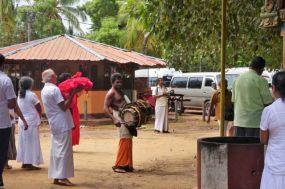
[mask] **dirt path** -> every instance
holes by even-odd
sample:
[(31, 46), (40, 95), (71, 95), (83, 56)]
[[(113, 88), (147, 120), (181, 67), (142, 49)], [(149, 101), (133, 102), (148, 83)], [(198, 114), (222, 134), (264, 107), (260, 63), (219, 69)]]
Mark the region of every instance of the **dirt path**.
[[(75, 171), (75, 178), (70, 179), (78, 186), (71, 188), (78, 189), (134, 189), (191, 189), (196, 187), (196, 169), (195, 167), (196, 141), (198, 137), (213, 136), (218, 134), (217, 128), (212, 129), (204, 123), (200, 121), (200, 116), (187, 115), (181, 118), (180, 122), (171, 124), (171, 134), (155, 134), (152, 130), (152, 125), (139, 131), (139, 137), (134, 139), (134, 164), (136, 172), (128, 174), (114, 174), (111, 169), (115, 160), (118, 141), (116, 129), (110, 126), (90, 128), (85, 128), (81, 130), (82, 134), (80, 146), (74, 147)], [(20, 169), (21, 165), (15, 162), (11, 162), (13, 169), (5, 172), (5, 184), (7, 189), (53, 189), (62, 188), (51, 184), (52, 181), (47, 178), (47, 174), (50, 145), (50, 136), (48, 132), (43, 131), (41, 134), (41, 144), (45, 163), (40, 171), (24, 171)]]

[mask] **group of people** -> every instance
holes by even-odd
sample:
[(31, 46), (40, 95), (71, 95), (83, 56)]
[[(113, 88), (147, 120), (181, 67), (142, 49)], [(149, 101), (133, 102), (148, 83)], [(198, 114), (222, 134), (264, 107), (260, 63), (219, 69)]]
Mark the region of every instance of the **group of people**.
[[(22, 168), (29, 170), (39, 170), (39, 165), (44, 163), (41, 149), (39, 133), (39, 128), (41, 124), (42, 110), (40, 101), (36, 94), (32, 92), (34, 80), (29, 77), (22, 77), (19, 82), (19, 91), (18, 98), (15, 93), (13, 85), (10, 78), (3, 72), (3, 66), (6, 58), (0, 54), (0, 188), (4, 188), (3, 174), (3, 170), (13, 168), (8, 164), (8, 160), (16, 160), (22, 163)], [(74, 119), (75, 107), (70, 105), (76, 100), (77, 96), (83, 89), (78, 87), (71, 91), (68, 97), (64, 98), (58, 86), (57, 76), (53, 70), (49, 69), (42, 72), (42, 78), (45, 85), (41, 92), (41, 97), (45, 111), (51, 130), (51, 147), (50, 162), (48, 174), (49, 178), (54, 179), (54, 184), (70, 186), (74, 185), (67, 179), (74, 176), (73, 154), (72, 145), (79, 145), (79, 121)], [(14, 131), (15, 133), (16, 115), (19, 117), (18, 122), (18, 147), (16, 152)], [(66, 73), (60, 76), (61, 83), (72, 76)]]
[[(248, 72), (240, 75), (234, 83), (232, 91), (226, 90), (225, 135), (228, 131), (228, 136), (251, 137), (260, 137), (261, 142), (268, 145), (261, 185), (261, 189), (273, 188), (278, 189), (285, 188), (285, 143), (285, 123), (284, 119), (285, 111), (285, 72), (281, 71), (275, 74), (272, 81), (272, 93), (270, 90), (267, 81), (260, 76), (265, 68), (265, 60), (261, 57), (255, 57), (252, 61)], [(22, 169), (39, 170), (37, 166), (43, 163), (39, 134), (39, 127), (41, 123), (42, 110), (40, 102), (36, 94), (32, 92), (33, 84), (33, 79), (29, 77), (22, 77), (19, 82), (19, 93), (17, 98), (12, 82), (3, 71), (5, 57), (0, 54), (0, 188), (3, 188), (4, 184), (2, 176), (4, 168), (12, 168), (7, 164), (7, 159), (13, 159), (17, 158), (18, 162), (22, 162)], [(72, 131), (78, 123), (74, 121), (74, 112), (78, 111), (71, 108), (83, 88), (79, 87), (72, 89), (68, 95), (64, 96), (58, 86), (57, 76), (51, 68), (41, 73), (44, 86), (41, 92), (41, 97), (47, 118), (51, 129), (51, 144), (50, 163), (48, 173), (49, 178), (54, 179), (54, 184), (73, 186), (69, 179), (74, 176), (74, 166), (72, 145), (79, 143), (79, 130), (74, 134), (77, 139), (73, 143)], [(133, 135), (120, 116), (120, 112), (124, 105), (130, 102), (128, 98), (122, 91), (123, 76), (115, 72), (111, 77), (112, 88), (107, 93), (104, 104), (104, 110), (118, 128), (120, 140), (115, 164), (113, 170), (119, 173), (131, 172), (134, 170), (132, 157)], [(156, 101), (155, 114), (155, 132), (168, 132), (168, 93), (162, 79), (158, 79), (156, 88), (153, 94)], [(210, 113), (215, 106), (216, 119), (220, 121), (220, 89), (213, 94), (207, 122), (210, 122)], [(15, 113), (19, 118), (18, 123), (19, 127), (18, 150), (16, 157), (14, 137), (15, 123)], [(60, 82), (66, 81), (72, 75), (64, 74), (59, 78)], [(227, 129), (227, 125), (233, 120), (233, 126)]]
[[(249, 137), (260, 137), (260, 141), (267, 146), (265, 157), (265, 160), (260, 189), (285, 189), (285, 183), (285, 118), (285, 71), (280, 71), (275, 74), (272, 79), (272, 87), (271, 92), (267, 81), (261, 76), (265, 68), (265, 60), (261, 57), (255, 57), (251, 63), (249, 71), (239, 76), (234, 83), (232, 91), (226, 90), (226, 116), (227, 114), (227, 110), (232, 109), (234, 110), (233, 117), (225, 120), (225, 135), (228, 130), (228, 136)], [(216, 119), (220, 120), (219, 114), (220, 108), (220, 102), (219, 98), (220, 94), (220, 88), (212, 95), (212, 107), (216, 106)], [(227, 125), (229, 121), (233, 121), (233, 124), (227, 129)], [(208, 116), (208, 121), (211, 119)]]
[[(50, 160), (48, 172), (48, 177), (54, 180), (54, 184), (69, 186), (73, 186), (73, 183), (68, 179), (74, 176), (74, 166), (72, 145), (79, 143), (79, 132), (76, 126), (80, 123), (74, 119), (79, 117), (74, 115), (79, 112), (77, 106), (73, 106), (77, 103), (77, 98), (83, 89), (81, 86), (77, 87), (66, 93), (60, 90), (69, 86), (69, 83), (65, 83), (65, 87), (62, 85), (65, 81), (71, 78), (71, 74), (61, 74), (58, 80), (56, 73), (52, 69), (48, 69), (42, 72), (42, 80), (44, 86), (41, 92), (41, 98), (50, 127), (51, 135), (51, 143)], [(12, 122), (8, 111), (13, 109), (19, 118), (19, 142), (17, 160), (23, 162), (22, 169), (39, 170), (37, 166), (43, 163), (39, 134), (39, 127), (41, 123), (42, 110), (40, 102), (36, 94), (32, 92), (33, 84), (32, 78), (28, 77), (24, 77), (19, 80), (20, 88), (18, 96), (16, 96), (13, 85), (9, 77), (3, 71), (3, 67), (5, 60), (4, 56), (0, 54), (0, 188), (3, 188), (4, 184), (2, 176), (4, 168), (7, 162), (10, 137), (14, 136), (12, 133)], [(122, 75), (118, 73), (114, 73), (111, 77), (111, 81), (112, 87), (107, 94), (105, 98), (104, 109), (108, 116), (113, 120), (115, 125), (118, 127), (120, 140), (116, 161), (113, 170), (119, 173), (133, 172), (132, 143), (133, 133), (125, 126), (122, 119), (119, 114), (122, 107), (130, 101), (127, 96), (122, 93)], [(165, 92), (158, 91), (157, 99), (166, 96)], [(164, 120), (162, 124), (168, 126), (168, 122)], [(167, 131), (165, 128), (160, 131)]]

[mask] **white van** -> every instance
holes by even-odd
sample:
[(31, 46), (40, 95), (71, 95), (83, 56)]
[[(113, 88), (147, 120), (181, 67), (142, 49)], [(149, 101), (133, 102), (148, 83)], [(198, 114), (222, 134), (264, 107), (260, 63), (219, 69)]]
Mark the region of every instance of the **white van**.
[[(217, 84), (220, 80), (222, 75), (218, 72), (201, 72), (199, 73), (187, 73), (175, 75), (173, 77), (170, 84), (170, 90), (174, 90), (175, 93), (184, 95), (184, 100), (191, 100), (189, 101), (185, 101), (184, 104), (185, 108), (199, 109), (203, 109), (203, 105), (206, 111), (207, 111), (210, 106), (210, 101), (211, 97), (215, 90), (212, 86), (213, 86), (213, 82)], [(228, 88), (231, 89), (234, 81), (238, 76), (237, 74), (226, 74), (226, 78), (228, 81)]]
[[(232, 74), (239, 75), (248, 71), (249, 71), (249, 67), (236, 67), (238, 68), (233, 68), (227, 69), (226, 73), (228, 74)], [(262, 77), (266, 79), (269, 85), (270, 87), (272, 83), (272, 73), (271, 73), (266, 69), (265, 69), (262, 74)]]

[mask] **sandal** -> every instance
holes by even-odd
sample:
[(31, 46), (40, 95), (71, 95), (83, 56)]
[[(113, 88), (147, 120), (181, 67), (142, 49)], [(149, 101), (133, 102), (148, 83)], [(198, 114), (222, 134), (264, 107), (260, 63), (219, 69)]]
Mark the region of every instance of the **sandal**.
[(27, 170), (31, 170), (29, 171), (36, 170), (40, 170), (41, 168), (31, 165), (29, 165), (24, 168)]
[(115, 167), (116, 166), (112, 167), (113, 171), (117, 173), (127, 173), (127, 171), (121, 168)]

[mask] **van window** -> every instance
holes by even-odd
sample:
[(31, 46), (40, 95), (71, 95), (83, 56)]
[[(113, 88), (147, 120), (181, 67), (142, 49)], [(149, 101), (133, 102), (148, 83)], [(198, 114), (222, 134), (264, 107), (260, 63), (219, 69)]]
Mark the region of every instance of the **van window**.
[(176, 77), (174, 78), (173, 79), (171, 85), (172, 88), (186, 88), (187, 84), (187, 79), (189, 78), (185, 77)]
[(205, 87), (212, 87), (212, 83), (215, 81), (211, 78), (206, 78), (205, 83)]
[(196, 89), (200, 89), (202, 87), (203, 77), (190, 77), (188, 85), (188, 88)]
[(156, 83), (158, 78), (156, 77), (149, 77), (149, 87), (157, 86), (156, 85)]

